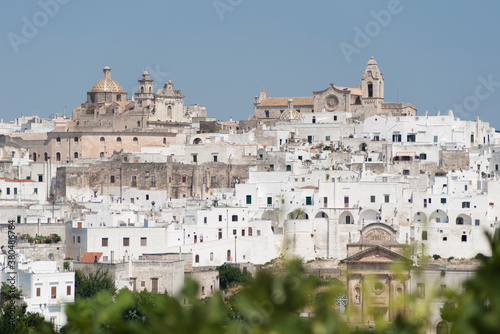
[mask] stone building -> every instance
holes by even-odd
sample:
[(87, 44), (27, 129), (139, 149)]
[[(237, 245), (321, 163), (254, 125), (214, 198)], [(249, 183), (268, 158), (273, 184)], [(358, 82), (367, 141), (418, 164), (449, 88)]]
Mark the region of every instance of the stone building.
[(361, 83), (354, 88), (343, 87), (330, 84), (326, 89), (314, 92), (312, 97), (273, 98), (267, 96), (267, 92), (262, 88), (260, 95), (255, 97), (253, 117), (258, 120), (265, 121), (283, 119), (281, 116), (291, 109), (297, 114), (303, 117), (311, 112), (319, 115), (332, 113), (334, 114), (350, 113), (353, 120), (363, 120), (368, 117), (378, 114), (407, 115), (416, 115), (415, 105), (409, 103), (393, 102), (384, 102), (384, 78), (378, 67), (377, 63), (372, 57), (368, 62), (366, 69), (362, 76)]

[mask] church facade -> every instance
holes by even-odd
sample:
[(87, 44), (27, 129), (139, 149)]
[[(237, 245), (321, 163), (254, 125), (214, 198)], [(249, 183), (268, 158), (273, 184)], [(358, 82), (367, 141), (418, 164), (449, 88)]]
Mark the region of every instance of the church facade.
[(372, 57), (368, 62), (367, 66), (362, 76), (361, 83), (354, 88), (336, 86), (335, 84), (331, 84), (323, 90), (313, 92), (313, 96), (305, 97), (275, 98), (267, 96), (267, 92), (262, 88), (260, 95), (255, 97), (253, 118), (261, 121), (282, 120), (288, 119), (281, 116), (292, 109), (303, 117), (311, 113), (316, 114), (339, 114), (346, 113), (351, 120), (351, 122), (356, 120), (360, 121), (375, 115), (385, 114), (411, 116), (416, 115), (417, 111), (414, 104), (397, 102), (384, 102), (384, 79), (383, 75), (379, 69), (376, 61)]

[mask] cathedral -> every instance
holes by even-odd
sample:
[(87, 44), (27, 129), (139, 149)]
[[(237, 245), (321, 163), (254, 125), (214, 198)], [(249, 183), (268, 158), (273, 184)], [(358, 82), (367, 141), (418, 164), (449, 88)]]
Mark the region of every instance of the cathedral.
[(313, 96), (305, 97), (278, 98), (268, 97), (266, 90), (262, 89), (259, 96), (255, 97), (253, 118), (263, 121), (299, 119), (310, 113), (323, 114), (345, 114), (345, 118), (355, 121), (361, 121), (369, 117), (382, 114), (396, 116), (414, 116), (418, 113), (414, 104), (398, 102), (384, 102), (384, 77), (379, 68), (377, 63), (372, 57), (368, 62), (367, 66), (362, 76), (361, 83), (354, 88), (343, 87), (330, 84), (326, 89), (313, 92)]

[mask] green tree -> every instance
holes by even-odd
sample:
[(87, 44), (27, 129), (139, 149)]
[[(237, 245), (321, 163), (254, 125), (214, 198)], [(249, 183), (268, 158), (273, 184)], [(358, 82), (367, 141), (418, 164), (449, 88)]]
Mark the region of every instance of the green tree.
[[(24, 334), (31, 333), (36, 327), (41, 326), (44, 322), (44, 318), (37, 313), (32, 313), (26, 312), (27, 306), (22, 300), (22, 291), (12, 287), (4, 282), (2, 282), (0, 297), (0, 333), (7, 334)], [(12, 299), (15, 303), (10, 303)]]
[(86, 298), (90, 298), (96, 295), (102, 291), (106, 291), (113, 295), (116, 293), (116, 287), (114, 281), (110, 275), (108, 270), (104, 270), (103, 268), (99, 268), (95, 273), (90, 273), (87, 275), (79, 270), (75, 270), (75, 299)]
[(252, 279), (252, 275), (247, 271), (242, 271), (239, 267), (234, 267), (226, 263), (216, 268), (219, 272), (219, 276), (220, 288), (223, 290), (240, 284), (244, 284), (248, 282)]

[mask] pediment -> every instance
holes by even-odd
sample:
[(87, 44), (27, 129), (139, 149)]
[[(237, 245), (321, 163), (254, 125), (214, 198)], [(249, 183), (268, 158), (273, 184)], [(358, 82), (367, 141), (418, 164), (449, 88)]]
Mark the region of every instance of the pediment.
[(377, 245), (361, 251), (345, 259), (344, 262), (352, 264), (355, 263), (388, 263), (405, 262), (410, 261), (410, 259), (400, 254), (378, 245)]

